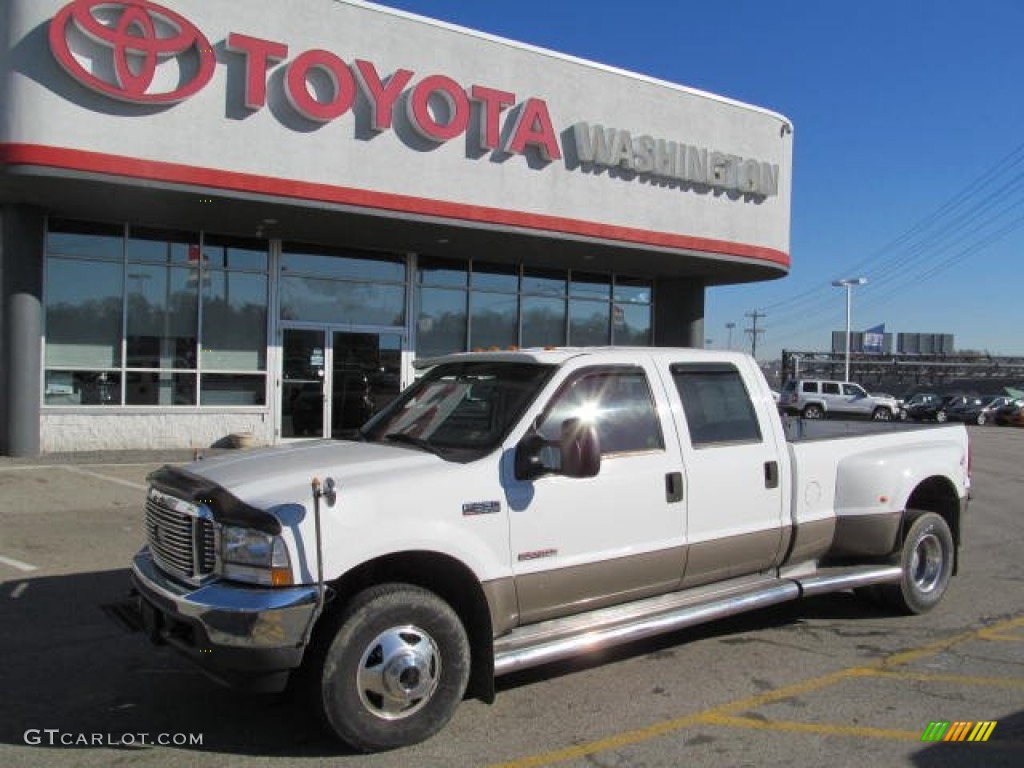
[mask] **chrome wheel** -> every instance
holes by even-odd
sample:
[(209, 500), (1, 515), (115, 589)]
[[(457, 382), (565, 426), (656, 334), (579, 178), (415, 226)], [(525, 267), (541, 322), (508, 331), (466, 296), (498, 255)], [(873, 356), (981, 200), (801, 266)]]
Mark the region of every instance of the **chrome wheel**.
[(408, 625), (386, 630), (377, 636), (363, 652), (357, 672), (357, 684), (360, 701), (371, 714), (387, 720), (395, 720), (411, 716), (427, 705), (436, 690), (442, 674), (442, 663), (439, 648), (429, 634), (416, 626)]
[(943, 579), (945, 561), (942, 544), (937, 536), (930, 532), (918, 539), (914, 549), (909, 567), (909, 574), (917, 589), (923, 594), (931, 593)]
[(308, 692), (322, 721), (330, 731), (360, 751), (374, 751), (407, 746), (424, 740), (436, 733), (451, 719), (466, 690), (471, 670), (470, 642), (459, 616), (448, 602), (422, 587), (403, 583), (384, 583), (365, 589), (326, 617), (303, 664)]

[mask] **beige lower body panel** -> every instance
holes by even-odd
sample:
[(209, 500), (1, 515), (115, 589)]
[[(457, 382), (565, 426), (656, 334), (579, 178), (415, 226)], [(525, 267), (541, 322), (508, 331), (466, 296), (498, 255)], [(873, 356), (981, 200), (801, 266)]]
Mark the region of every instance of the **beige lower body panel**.
[(591, 610), (665, 593), (678, 588), (688, 552), (684, 546), (592, 563), (517, 576), (515, 581), (521, 623), (530, 623)]
[(790, 563), (797, 563), (820, 559), (829, 551), (833, 544), (836, 530), (836, 517), (831, 517), (820, 520), (802, 522), (793, 527), (791, 549), (786, 561)]
[(781, 528), (773, 528), (768, 530), (692, 544), (690, 544), (682, 587), (691, 587), (767, 570), (778, 565), (783, 536)]
[(881, 556), (894, 552), (903, 515), (901, 510), (881, 514), (863, 515), (839, 515), (836, 520), (836, 527), (833, 545), (828, 554), (837, 557), (866, 556)]

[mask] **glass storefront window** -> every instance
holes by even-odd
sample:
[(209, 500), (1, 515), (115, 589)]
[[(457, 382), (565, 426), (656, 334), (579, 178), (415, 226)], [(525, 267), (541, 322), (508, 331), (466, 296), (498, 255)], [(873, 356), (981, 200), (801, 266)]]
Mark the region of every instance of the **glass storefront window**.
[(127, 371), (125, 378), (125, 401), (127, 405), (182, 406), (196, 405), (196, 373), (173, 373), (165, 371)]
[(610, 313), (611, 305), (606, 301), (594, 301), (571, 299), (569, 303), (570, 328), (569, 333), (569, 344), (576, 346), (594, 346), (607, 345), (610, 340)]
[(618, 303), (643, 303), (650, 304), (652, 300), (652, 287), (650, 281), (632, 278), (615, 277), (613, 300)]
[(407, 277), (404, 257), (357, 251), (324, 249), (286, 244), (281, 257), (281, 271), (283, 275), (298, 274), (337, 278), (351, 278), (359, 280), (403, 283)]
[(198, 233), (193, 233), (138, 227), (132, 227), (127, 244), (127, 259), (131, 262), (144, 262), (173, 263), (185, 265), (191, 264), (198, 267), (200, 259), (200, 253)]
[(518, 344), (518, 298), (515, 294), (511, 295), (479, 292), (472, 292), (470, 296), (470, 349), (506, 348)]
[(525, 269), (523, 274), (521, 287), (522, 293), (537, 295), (562, 296), (566, 295), (566, 273), (546, 270)]
[(45, 372), (44, 395), (44, 404), (49, 405), (82, 405), (119, 406), (121, 402), (121, 373), (112, 371), (57, 371), (49, 370)]
[[(521, 271), (508, 265), (469, 262), (469, 291), (462, 291), (464, 271), (460, 263), (426, 257), (420, 260), (417, 279), (418, 319), (416, 353), (421, 358), (465, 349), (468, 334), (468, 349), (557, 346), (599, 346), (611, 344), (648, 345), (652, 342), (652, 306), (653, 284), (650, 280), (605, 274), (525, 267)], [(467, 299), (469, 308), (468, 323), (464, 313)]]
[(422, 285), (453, 287), (465, 287), (468, 282), (468, 263), (422, 257), (419, 261), (419, 280)]
[(448, 353), (466, 351), (467, 323), (467, 293), (463, 290), (422, 287), (419, 292), (419, 308), (417, 322), (416, 344), (419, 357), (430, 357)]
[(268, 267), (268, 250), (265, 242), (215, 236), (206, 236), (203, 243), (203, 266), (207, 268), (222, 269), (236, 269), (267, 272)]
[(281, 318), (285, 320), (332, 323), (343, 319), (346, 324), (357, 324), (399, 326), (405, 323), (405, 287), (401, 285), (339, 281), (289, 276), (283, 277), (280, 284)]
[(47, 262), (46, 275), (46, 347), (45, 360), (47, 366), (86, 367), (107, 368), (120, 366), (123, 267), (117, 263), (50, 258)]
[(127, 238), (124, 226), (50, 219), (47, 234), (45, 334), (43, 404), (50, 406), (195, 406), (199, 404), (197, 384), (201, 381), (209, 405), (266, 405), (266, 380), (264, 373), (267, 363), (268, 275), (269, 249), (265, 240), (207, 236), (200, 259), (200, 233), (132, 227)]
[(228, 374), (203, 374), (201, 378), (201, 403), (205, 406), (266, 406), (266, 377), (262, 375)]
[(130, 265), (128, 274), (126, 351), (128, 367), (196, 369), (199, 269), (156, 266)]
[(201, 365), (206, 370), (249, 371), (266, 371), (267, 337), (266, 339), (268, 291), (266, 275), (241, 272), (224, 272), (211, 270), (204, 275), (203, 283), (202, 334)]
[(475, 290), (496, 291), (507, 293), (516, 293), (518, 289), (518, 270), (514, 266), (479, 264), (474, 263), (471, 276), (471, 285)]
[(47, 237), (47, 250), (49, 254), (82, 258), (121, 261), (124, 256), (124, 228), (120, 225), (95, 224), (90, 223), (52, 220)]
[(566, 312), (565, 299), (555, 298), (524, 296), (522, 300), (522, 347), (564, 346), (566, 340)]
[(651, 344), (651, 320), (652, 314), (650, 305), (614, 304), (613, 309), (613, 333), (612, 338), (613, 344), (621, 346), (647, 346)]
[(572, 297), (597, 299), (608, 301), (611, 294), (611, 277), (607, 275), (594, 274), (572, 271), (569, 292)]

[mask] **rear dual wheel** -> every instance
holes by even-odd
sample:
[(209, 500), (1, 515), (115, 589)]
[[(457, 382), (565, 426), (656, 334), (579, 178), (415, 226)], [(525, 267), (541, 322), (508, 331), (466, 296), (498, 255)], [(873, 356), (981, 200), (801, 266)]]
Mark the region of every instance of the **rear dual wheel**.
[(859, 594), (900, 612), (910, 614), (923, 614), (938, 605), (947, 590), (952, 573), (955, 551), (952, 534), (946, 520), (936, 513), (907, 511), (914, 516), (904, 539), (899, 555), (898, 563), (902, 568), (900, 583), (879, 585), (858, 590)]

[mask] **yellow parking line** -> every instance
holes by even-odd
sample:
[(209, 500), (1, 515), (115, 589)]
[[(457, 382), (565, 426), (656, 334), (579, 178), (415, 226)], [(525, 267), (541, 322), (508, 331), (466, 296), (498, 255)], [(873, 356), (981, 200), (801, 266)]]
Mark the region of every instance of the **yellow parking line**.
[[(773, 729), (778, 723), (734, 716), (737, 711), (750, 710), (781, 700), (812, 692), (847, 679), (903, 673), (891, 672), (892, 668), (938, 654), (956, 645), (979, 638), (983, 632), (999, 633), (1011, 628), (1024, 625), (1024, 616), (996, 623), (987, 627), (963, 633), (913, 649), (891, 655), (869, 666), (848, 668), (768, 692), (641, 728), (624, 732), (582, 744), (533, 755), (500, 764), (493, 764), (490, 768), (538, 768), (628, 746), (661, 737), (695, 725), (734, 725), (738, 727)], [(780, 730), (837, 734), (905, 740), (909, 732), (885, 729), (793, 723), (782, 721)], [(915, 740), (920, 740), (920, 731), (913, 734)]]
[(907, 741), (921, 741), (921, 730), (911, 731), (861, 726), (848, 726), (832, 724), (773, 720), (767, 721), (752, 718), (714, 714), (709, 714), (702, 718), (703, 723), (722, 726), (795, 733), (809, 733)]
[(993, 640), (1017, 642), (1024, 642), (1024, 635), (1020, 635), (1008, 634), (1006, 630), (1010, 630), (1024, 627), (1024, 618), (1017, 618), (991, 627), (985, 628), (979, 631), (979, 637), (988, 640)]
[(880, 678), (888, 678), (904, 680), (915, 680), (925, 682), (939, 682), (986, 687), (1015, 688), (1024, 688), (1024, 678), (1013, 677), (1003, 678), (968, 676), (934, 673), (899, 672), (878, 670), (872, 674)]

